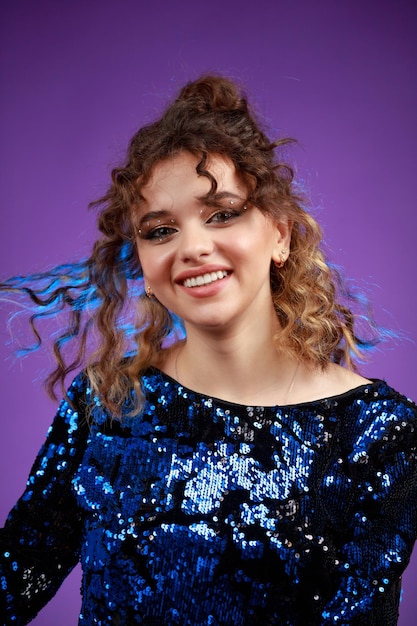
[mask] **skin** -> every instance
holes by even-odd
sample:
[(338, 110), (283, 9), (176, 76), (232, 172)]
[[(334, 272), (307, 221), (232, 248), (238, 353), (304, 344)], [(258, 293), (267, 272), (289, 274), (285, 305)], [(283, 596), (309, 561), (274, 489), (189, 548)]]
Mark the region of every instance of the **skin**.
[(208, 178), (197, 174), (198, 158), (183, 151), (174, 157), (157, 163), (148, 182), (142, 190), (144, 201), (133, 216), (137, 227), (137, 249), (146, 284), (161, 303), (184, 320), (187, 339), (165, 352), (161, 368), (184, 385), (199, 392), (243, 404), (271, 405), (302, 402), (344, 392), (367, 381), (344, 368), (331, 364), (323, 371), (313, 371), (292, 357), (280, 352), (272, 343), (272, 337), (280, 328), (272, 303), (270, 280), (270, 265), (288, 256), (291, 236), (291, 224), (284, 220), (275, 222), (256, 208), (245, 203), (247, 191), (232, 162), (218, 155), (211, 155), (207, 168), (218, 182), (216, 204), (208, 204), (206, 196), (211, 186)]

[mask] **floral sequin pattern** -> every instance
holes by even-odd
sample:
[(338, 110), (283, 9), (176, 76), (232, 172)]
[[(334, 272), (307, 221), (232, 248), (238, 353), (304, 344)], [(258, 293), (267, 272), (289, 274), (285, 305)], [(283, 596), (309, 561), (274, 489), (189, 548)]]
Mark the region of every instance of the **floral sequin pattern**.
[[(284, 429), (279, 414), (273, 422), (258, 415), (251, 425), (242, 424), (238, 416), (221, 415), (229, 429), (229, 438), (209, 444), (201, 442), (191, 457), (182, 458), (176, 454), (172, 457), (171, 468), (167, 478), (167, 485), (169, 489), (184, 481), (183, 496), (181, 510), (189, 515), (201, 515), (216, 529), (219, 525), (219, 520), (233, 529), (232, 539), (241, 549), (255, 553), (258, 542), (247, 538), (244, 529), (255, 525), (267, 531), (275, 530), (276, 510), (278, 502), (289, 516), (294, 515), (297, 505), (294, 497), (301, 493), (308, 492), (309, 473), (314, 454), (314, 448), (311, 443), (307, 444), (288, 429)], [(230, 436), (233, 432), (244, 433), (246, 441), (235, 442)], [(264, 439), (265, 447), (259, 446), (258, 439)], [(253, 414), (251, 407), (247, 413)], [(230, 420), (234, 426), (230, 429)], [(271, 509), (272, 501), (276, 505)], [(263, 549), (258, 545), (258, 551)]]

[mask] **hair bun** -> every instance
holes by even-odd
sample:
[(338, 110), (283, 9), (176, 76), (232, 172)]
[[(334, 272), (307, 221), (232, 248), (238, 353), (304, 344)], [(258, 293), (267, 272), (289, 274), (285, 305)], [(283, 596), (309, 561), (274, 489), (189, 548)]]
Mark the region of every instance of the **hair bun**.
[(247, 105), (246, 100), (242, 95), (233, 81), (221, 76), (205, 75), (195, 81), (190, 82), (182, 88), (176, 102), (182, 102), (195, 111), (203, 113), (216, 110), (221, 111), (227, 111), (236, 110), (247, 111)]

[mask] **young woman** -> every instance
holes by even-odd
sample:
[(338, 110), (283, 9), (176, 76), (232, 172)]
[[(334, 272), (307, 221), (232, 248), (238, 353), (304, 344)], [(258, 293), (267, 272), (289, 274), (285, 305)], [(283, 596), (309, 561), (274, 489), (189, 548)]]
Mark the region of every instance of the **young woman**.
[[(417, 407), (381, 380), (368, 380), (356, 373), (352, 360), (370, 340), (356, 336), (352, 300), (320, 251), (320, 228), (303, 207), (292, 180), (292, 170), (276, 155), (284, 141), (272, 143), (262, 132), (239, 89), (229, 79), (208, 76), (186, 85), (158, 121), (140, 130), (131, 141), (126, 165), (114, 170), (99, 219), (101, 235), (87, 261), (4, 283), (1, 289), (29, 295), (37, 309), (32, 320), (69, 308), (70, 321), (54, 344), (58, 365), (47, 381), (51, 391), (71, 371), (85, 365), (68, 390), (32, 470), (26, 490), (10, 514), (1, 536), (1, 612), (5, 624), (26, 624), (54, 594), (69, 571), (81, 560), (83, 573), (80, 625), (272, 625), (396, 625), (402, 573), (408, 563), (417, 532)], [(73, 342), (78, 351), (68, 360), (64, 349)]]

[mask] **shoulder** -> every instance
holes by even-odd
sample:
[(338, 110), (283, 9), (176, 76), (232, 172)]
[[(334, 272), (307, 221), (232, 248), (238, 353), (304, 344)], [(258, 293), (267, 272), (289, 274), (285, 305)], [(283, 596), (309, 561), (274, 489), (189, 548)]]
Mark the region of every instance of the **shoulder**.
[(89, 425), (91, 416), (94, 408), (98, 403), (94, 396), (88, 375), (84, 369), (78, 373), (73, 379), (64, 393), (59, 403), (53, 423), (51, 428), (56, 430), (63, 429), (68, 430), (69, 433), (82, 432)]
[(348, 392), (352, 390), (358, 389), (372, 382), (371, 380), (360, 375), (342, 366), (331, 363), (324, 372), (321, 380), (322, 384), (326, 386), (331, 396), (340, 395)]
[(297, 394), (296, 402), (309, 402), (327, 398), (344, 394), (370, 383), (371, 381), (342, 366), (331, 363), (323, 370), (311, 369), (307, 367), (300, 369), (298, 384), (295, 390)]
[(70, 406), (74, 410), (81, 410), (91, 404), (93, 399), (92, 389), (88, 375), (84, 369), (83, 371), (79, 372), (71, 382), (61, 403), (61, 406)]
[(414, 424), (417, 420), (417, 406), (412, 400), (392, 387), (385, 381), (381, 379), (368, 379), (340, 366), (332, 365), (324, 378), (329, 398), (335, 398), (337, 404), (354, 414), (360, 424), (364, 427), (372, 423), (385, 424), (395, 423), (399, 421), (406, 421)]
[(415, 403), (382, 380), (375, 379), (335, 399), (337, 407), (340, 440), (351, 450), (350, 459), (354, 464), (369, 463), (374, 467), (390, 464), (411, 464), (415, 468), (417, 459), (417, 407)]
[[(413, 401), (393, 388), (384, 380), (366, 378), (342, 366), (331, 363), (324, 371), (317, 372), (313, 372), (310, 378), (311, 384), (310, 389), (311, 399), (329, 398), (339, 396), (345, 396), (348, 401), (350, 397), (352, 400), (361, 399), (379, 404), (388, 403), (392, 407), (396, 405), (400, 406), (409, 406), (411, 413), (415, 412), (417, 408)], [(309, 383), (307, 378), (307, 389)]]
[(325, 371), (312, 374), (310, 390), (306, 385), (305, 393), (309, 393), (310, 399), (319, 401), (337, 421), (339, 434), (346, 444), (350, 443), (359, 448), (372, 446), (378, 442), (383, 446), (391, 445), (395, 447), (405, 438), (409, 449), (416, 447), (417, 435), (417, 406), (413, 401), (393, 388), (383, 380), (365, 378), (347, 369), (337, 365), (331, 364)]

